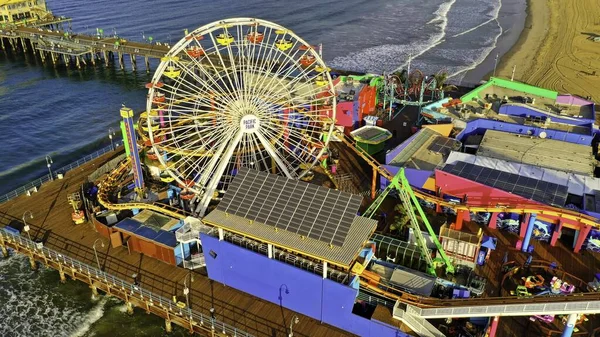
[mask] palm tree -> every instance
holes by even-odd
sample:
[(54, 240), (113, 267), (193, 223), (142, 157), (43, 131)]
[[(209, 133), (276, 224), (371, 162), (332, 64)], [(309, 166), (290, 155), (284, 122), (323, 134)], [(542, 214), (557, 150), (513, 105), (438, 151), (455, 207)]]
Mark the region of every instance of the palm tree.
[(444, 93), (454, 91), (459, 89), (455, 85), (451, 84), (447, 84), (446, 81), (448, 80), (448, 76), (449, 76), (447, 72), (443, 71), (444, 72), (438, 72), (437, 74), (433, 75), (432, 75), (436, 82), (436, 91), (438, 91), (440, 96), (440, 99), (444, 97)]
[(409, 221), (410, 219), (408, 214), (402, 204), (398, 204), (394, 206), (394, 211), (396, 215), (393, 222), (390, 226), (390, 232), (402, 232)]

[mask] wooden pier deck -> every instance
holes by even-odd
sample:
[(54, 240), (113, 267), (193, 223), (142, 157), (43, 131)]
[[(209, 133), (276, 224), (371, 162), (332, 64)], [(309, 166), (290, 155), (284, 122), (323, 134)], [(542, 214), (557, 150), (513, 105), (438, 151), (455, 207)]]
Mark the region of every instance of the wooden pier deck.
[[(558, 240), (554, 248), (548, 243), (532, 239), (530, 244), (535, 247), (532, 255), (534, 263), (543, 261), (549, 263), (556, 262), (558, 269), (575, 276), (585, 283), (592, 281), (600, 266), (600, 254), (582, 251), (583, 253), (575, 254), (564, 235), (562, 240)], [(486, 265), (477, 269), (476, 273), (486, 278), (489, 284), (487, 296), (498, 296), (501, 289), (501, 266), (504, 255), (508, 253), (508, 261), (515, 261), (522, 265), (526, 260), (529, 254), (514, 248), (520, 235), (497, 229), (491, 229), (486, 226), (481, 226), (474, 222), (464, 223), (463, 230), (475, 233), (481, 228), (485, 235), (496, 237), (498, 241), (497, 249), (493, 251), (491, 257)], [(550, 324), (533, 322), (527, 317), (504, 317), (500, 319), (497, 337), (528, 336), (560, 336), (564, 327), (556, 323)], [(600, 327), (600, 315), (588, 315), (588, 320), (579, 326), (580, 330), (572, 335), (576, 336), (595, 336), (591, 333)], [(557, 273), (560, 278), (560, 272)]]
[[(25, 211), (33, 212), (34, 219), (26, 219), (31, 228), (31, 239), (44, 241), (44, 246), (76, 259), (91, 266), (95, 266), (96, 262), (92, 245), (96, 239), (103, 238), (105, 249), (98, 242), (96, 246), (100, 263), (105, 272), (133, 283), (133, 274), (138, 274), (137, 279), (141, 288), (167, 298), (177, 296), (179, 301), (185, 302), (183, 291), (184, 280), (188, 277), (189, 270), (172, 266), (137, 253), (129, 253), (126, 247), (111, 248), (107, 241), (98, 234), (90, 223), (75, 226), (71, 220), (71, 207), (67, 202), (67, 195), (77, 191), (91, 172), (117, 153), (109, 153), (74, 170), (66, 173), (64, 179), (54, 181), (41, 186), (40, 191), (30, 196), (23, 195), (0, 205), (0, 226), (6, 225), (12, 221), (20, 221)], [(210, 281), (208, 277), (198, 272), (193, 272), (189, 298), (191, 308), (205, 315), (210, 315), (210, 307), (215, 308), (216, 319), (256, 336), (287, 336), (290, 322), (294, 315), (298, 315), (300, 322), (294, 326), (294, 336), (350, 336), (351, 334), (258, 298), (215, 282)]]

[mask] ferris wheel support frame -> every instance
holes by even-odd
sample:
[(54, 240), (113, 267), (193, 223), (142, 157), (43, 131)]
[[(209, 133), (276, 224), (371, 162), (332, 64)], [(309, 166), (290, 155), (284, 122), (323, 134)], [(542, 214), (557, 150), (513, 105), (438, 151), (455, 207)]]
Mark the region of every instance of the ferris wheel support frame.
[(229, 163), (229, 159), (232, 157), (237, 145), (245, 134), (240, 130), (232, 142), (234, 146), (230, 146), (227, 151), (225, 155), (226, 160), (222, 160), (217, 167), (215, 174), (211, 178), (209, 182), (202, 198), (195, 212), (197, 213), (199, 217), (203, 217), (205, 212), (208, 207), (209, 203), (222, 175), (227, 167)]

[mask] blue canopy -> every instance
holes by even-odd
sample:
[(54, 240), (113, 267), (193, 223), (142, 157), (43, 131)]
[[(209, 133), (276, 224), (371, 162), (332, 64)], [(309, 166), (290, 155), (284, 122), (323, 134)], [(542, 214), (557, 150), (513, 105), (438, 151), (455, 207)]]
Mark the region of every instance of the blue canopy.
[(133, 233), (142, 226), (142, 223), (138, 221), (131, 218), (126, 218), (118, 223), (113, 227), (121, 229)]
[(487, 248), (491, 250), (495, 250), (496, 248), (497, 242), (497, 238), (484, 235), (482, 240), (481, 247), (483, 247)]

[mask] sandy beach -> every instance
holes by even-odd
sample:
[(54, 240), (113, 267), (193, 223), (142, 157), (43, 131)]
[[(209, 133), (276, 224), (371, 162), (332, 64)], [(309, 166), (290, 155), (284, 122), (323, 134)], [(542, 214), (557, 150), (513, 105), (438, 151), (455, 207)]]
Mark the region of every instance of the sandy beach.
[(510, 78), (514, 66), (516, 65), (515, 80), (558, 91), (558, 92), (575, 94), (583, 97), (591, 96), (596, 102), (600, 102), (600, 41), (594, 42), (592, 37), (600, 36), (600, 3), (596, 0), (528, 0), (527, 17), (523, 31), (517, 42), (508, 53), (501, 58), (497, 70), (497, 76), (501, 77)]

